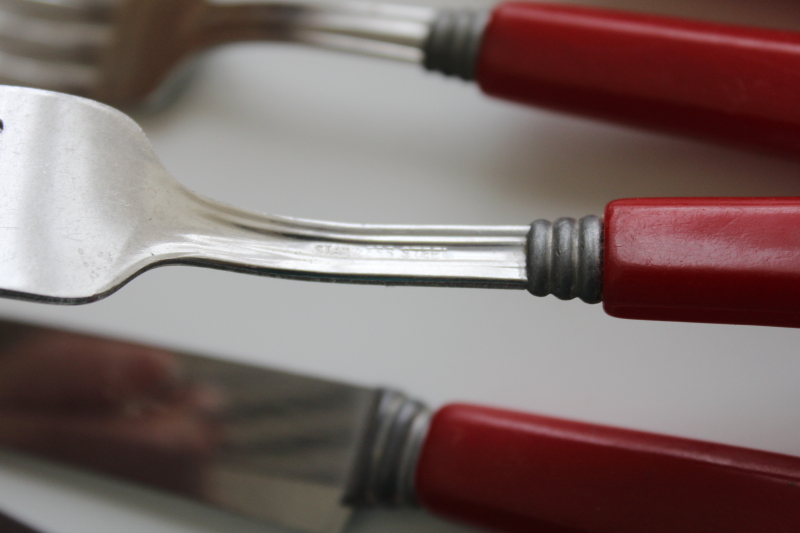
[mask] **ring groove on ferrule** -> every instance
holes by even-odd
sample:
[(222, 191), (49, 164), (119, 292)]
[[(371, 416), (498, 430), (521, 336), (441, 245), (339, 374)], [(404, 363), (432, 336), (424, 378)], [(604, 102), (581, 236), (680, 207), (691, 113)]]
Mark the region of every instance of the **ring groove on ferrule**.
[(544, 220), (538, 220), (534, 222), (528, 235), (527, 250), (528, 291), (537, 296), (546, 296), (550, 294), (564, 300), (579, 298), (587, 303), (599, 303), (602, 298), (602, 268), (603, 222), (598, 216), (587, 216), (578, 221), (571, 218), (559, 218), (554, 223)]
[(424, 65), (426, 69), (440, 72), (446, 75), (459, 77), (468, 81), (474, 79), (475, 70), (479, 48), (489, 17), (489, 11), (447, 10), (440, 10), (431, 25), (430, 32), (422, 48), (424, 55)]
[(421, 447), (429, 425), (430, 411), (424, 404), (409, 398), (400, 392), (389, 390), (380, 390), (368, 432), (358, 460), (357, 474), (351, 482), (344, 500), (346, 504), (357, 506), (391, 505), (415, 505), (414, 476)]

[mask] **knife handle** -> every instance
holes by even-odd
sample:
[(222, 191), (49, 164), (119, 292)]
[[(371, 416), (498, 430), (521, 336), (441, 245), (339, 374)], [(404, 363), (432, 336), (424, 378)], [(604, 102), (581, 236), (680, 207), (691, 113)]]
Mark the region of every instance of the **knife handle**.
[(582, 7), (521, 2), (501, 3), (492, 13), (481, 42), (475, 76), (482, 90), (492, 96), (646, 128), (796, 156), (800, 151), (800, 106), (797, 102), (797, 89), (800, 85), (800, 33), (744, 27)]
[(603, 302), (605, 311), (612, 316), (623, 318), (795, 327), (800, 327), (800, 198), (654, 198), (618, 200), (608, 204), (605, 214), (603, 276)]
[(800, 530), (800, 458), (741, 448), (468, 405), (448, 405), (435, 414), (421, 452), (416, 475), (416, 492), (421, 505), (445, 517), (501, 531), (533, 533), (795, 533)]

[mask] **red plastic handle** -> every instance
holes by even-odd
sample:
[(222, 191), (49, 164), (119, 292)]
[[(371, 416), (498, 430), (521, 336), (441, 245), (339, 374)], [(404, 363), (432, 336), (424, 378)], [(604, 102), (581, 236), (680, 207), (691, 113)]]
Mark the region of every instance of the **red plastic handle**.
[(733, 26), (572, 6), (511, 2), (496, 7), (486, 28), (478, 58), (476, 78), (485, 93), (516, 101), (657, 130), (797, 156), (800, 152), (800, 104), (796, 93), (800, 83), (800, 33)]
[(611, 203), (606, 207), (603, 283), (604, 308), (608, 314), (621, 318), (800, 327), (800, 198), (657, 198), (620, 200)]
[(430, 510), (447, 517), (498, 530), (531, 533), (795, 533), (800, 530), (800, 458), (740, 448), (467, 405), (449, 405), (436, 413), (422, 450), (416, 478), (416, 490), (421, 503)]

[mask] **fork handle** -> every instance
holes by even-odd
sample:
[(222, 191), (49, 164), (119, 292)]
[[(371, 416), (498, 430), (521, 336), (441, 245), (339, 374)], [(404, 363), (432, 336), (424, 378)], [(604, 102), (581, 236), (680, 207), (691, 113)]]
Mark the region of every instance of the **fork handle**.
[(621, 318), (794, 327), (800, 327), (800, 198), (653, 198), (617, 200), (607, 205), (604, 219), (603, 304), (607, 314)]
[(602, 302), (606, 313), (616, 317), (637, 319), (792, 327), (800, 328), (800, 197), (746, 198), (645, 198), (616, 200), (607, 205), (604, 219), (589, 215), (578, 221), (571, 218), (561, 218), (552, 223), (540, 219), (531, 224), (525, 248), (528, 291), (537, 296), (553, 295), (564, 300), (579, 298), (588, 303)]
[(800, 33), (735, 26), (574, 6), (510, 2), (495, 7), (486, 26), (477, 56), (475, 78), (484, 92), (501, 98), (660, 131), (797, 156), (800, 152), (800, 107), (796, 93), (800, 83)]
[(501, 531), (534, 533), (793, 533), (800, 530), (800, 458), (722, 445), (468, 405), (449, 405), (435, 413), (420, 456), (416, 474), (416, 494), (423, 507), (450, 518)]

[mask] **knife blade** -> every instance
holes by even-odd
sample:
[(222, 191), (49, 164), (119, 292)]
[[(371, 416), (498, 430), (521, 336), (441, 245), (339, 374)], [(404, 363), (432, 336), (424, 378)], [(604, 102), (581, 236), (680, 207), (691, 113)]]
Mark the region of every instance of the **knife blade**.
[(374, 389), (44, 328), (0, 322), (0, 444), (8, 448), (108, 474), (298, 530), (326, 533), (342, 530), (352, 510), (370, 506), (418, 505), (444, 517), (500, 531), (558, 533), (712, 533), (797, 532), (800, 528), (800, 458), (723, 445), (457, 403), (432, 412), (420, 402), (390, 389)]
[(397, 392), (355, 386), (278, 371), (9, 322), (0, 322), (0, 445), (98, 471), (291, 528), (316, 533), (330, 533), (342, 530), (354, 507), (381, 502), (413, 503), (409, 474), (428, 414), (427, 408)]

